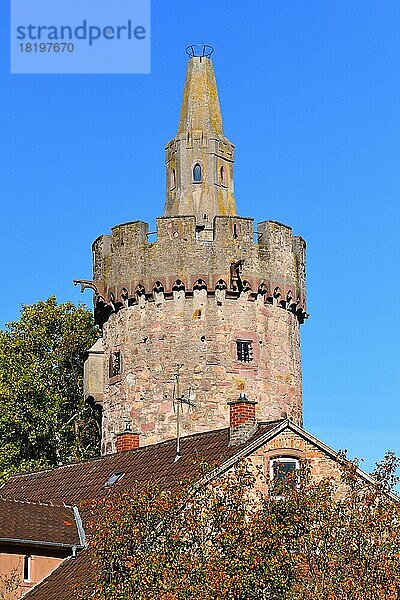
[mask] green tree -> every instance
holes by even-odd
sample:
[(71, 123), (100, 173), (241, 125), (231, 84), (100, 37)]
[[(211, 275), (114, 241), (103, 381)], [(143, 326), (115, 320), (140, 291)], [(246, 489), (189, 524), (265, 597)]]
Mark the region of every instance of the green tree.
[(81, 593), (81, 598), (96, 600), (193, 600), (357, 600), (398, 600), (400, 596), (400, 504), (390, 491), (398, 480), (394, 474), (400, 462), (390, 452), (376, 470), (377, 482), (373, 484), (361, 477), (356, 464), (343, 460), (342, 480), (312, 481), (309, 465), (304, 464), (295, 477), (284, 482), (277, 498), (269, 481), (262, 481), (246, 463), (242, 463), (228, 476), (204, 485), (176, 485), (173, 490), (163, 490), (152, 485), (122, 495), (119, 500), (113, 495), (92, 504), (93, 517), (90, 541), (94, 581)]
[(69, 302), (58, 305), (55, 296), (35, 304), (23, 306), (19, 320), (7, 324), (5, 330), (0, 332), (0, 482), (5, 480), (10, 474), (34, 469), (50, 467), (73, 460), (95, 456), (99, 451), (100, 430), (95, 409), (83, 401), (83, 364), (85, 352), (100, 335), (91, 313), (85, 306), (75, 306)]

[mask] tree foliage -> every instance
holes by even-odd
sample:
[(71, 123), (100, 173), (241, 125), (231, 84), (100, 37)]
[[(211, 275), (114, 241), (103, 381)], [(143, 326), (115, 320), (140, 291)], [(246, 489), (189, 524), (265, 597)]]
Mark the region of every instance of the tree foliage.
[(162, 600), (329, 600), (398, 600), (400, 592), (400, 506), (389, 491), (397, 480), (394, 474), (399, 462), (391, 453), (377, 468), (379, 475), (376, 485), (360, 477), (355, 464), (344, 461), (342, 482), (326, 480), (317, 483), (311, 479), (308, 464), (302, 465), (295, 484), (288, 479), (279, 499), (274, 496), (268, 483), (260, 480), (245, 463), (239, 465), (234, 474), (203, 486), (183, 484), (173, 492), (163, 490), (152, 485), (120, 497), (117, 502), (114, 496), (92, 504), (93, 517), (91, 546), (95, 581), (81, 593), (81, 597), (97, 600), (157, 599)]
[(16, 590), (18, 589), (20, 581), (20, 576), (17, 568), (15, 568), (8, 574), (0, 574), (0, 600), (14, 600), (16, 595)]
[(57, 304), (55, 296), (33, 305), (23, 306), (19, 320), (7, 324), (5, 330), (0, 332), (0, 482), (13, 473), (40, 468), (50, 467), (74, 459), (86, 458), (97, 454), (99, 446), (99, 429), (94, 410), (83, 401), (83, 360), (85, 352), (99, 336), (90, 311), (84, 306), (75, 307), (72, 303)]

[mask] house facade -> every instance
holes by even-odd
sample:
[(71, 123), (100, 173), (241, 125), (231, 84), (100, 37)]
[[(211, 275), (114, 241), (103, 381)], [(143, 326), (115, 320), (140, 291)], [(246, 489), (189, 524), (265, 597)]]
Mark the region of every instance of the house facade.
[[(16, 567), (21, 583), (10, 598), (17, 600), (23, 595), (29, 600), (72, 600), (77, 597), (76, 590), (92, 582), (91, 547), (86, 542), (92, 516), (88, 507), (88, 501), (97, 500), (144, 486), (150, 481), (167, 490), (185, 478), (203, 477), (202, 464), (211, 465), (207, 478), (221, 478), (241, 461), (248, 460), (253, 467), (263, 473), (265, 482), (274, 477), (274, 465), (290, 470), (303, 460), (308, 460), (315, 480), (327, 478), (340, 482), (340, 460), (336, 452), (297, 425), (288, 420), (256, 422), (247, 401), (239, 397), (237, 403), (230, 405), (231, 427), (184, 436), (180, 440), (179, 457), (177, 461), (177, 438), (153, 444), (139, 446), (136, 432), (126, 431), (121, 434), (120, 451), (97, 458), (40, 472), (14, 476), (0, 489), (3, 503), (0, 507), (2, 535), (0, 542), (0, 573), (9, 575), (11, 567)], [(21, 521), (21, 507), (28, 506), (40, 524), (47, 520), (48, 525), (31, 534), (28, 523), (20, 524), (19, 539), (15, 539), (15, 521)], [(14, 505), (14, 519), (6, 530), (2, 524), (5, 503)], [(25, 577), (24, 565), (28, 556), (34, 566), (30, 579)], [(39, 545), (28, 537), (40, 538), (46, 544)], [(73, 513), (78, 513), (80, 525), (73, 521)], [(137, 448), (124, 450), (124, 445)], [(360, 471), (360, 477), (369, 478)], [(50, 518), (52, 510), (56, 515)]]

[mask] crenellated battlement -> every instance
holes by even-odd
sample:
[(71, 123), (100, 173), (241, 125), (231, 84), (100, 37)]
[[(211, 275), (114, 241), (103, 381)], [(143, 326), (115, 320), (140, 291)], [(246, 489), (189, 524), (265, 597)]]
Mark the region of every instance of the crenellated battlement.
[(295, 313), (302, 323), (306, 315), (305, 294), (305, 241), (293, 235), (290, 227), (274, 221), (259, 222), (256, 233), (252, 218), (220, 216), (215, 217), (212, 229), (206, 232), (196, 226), (196, 219), (192, 216), (174, 217), (161, 217), (157, 219), (156, 240), (149, 241), (149, 225), (141, 221), (125, 223), (112, 228), (112, 234), (99, 237), (93, 244), (94, 274), (93, 288), (95, 292), (96, 314), (98, 322), (104, 323), (110, 314), (121, 307), (137, 303), (140, 296), (151, 302), (157, 289), (161, 287), (166, 300), (173, 299), (173, 288), (181, 282), (185, 296), (192, 296), (198, 282), (203, 282), (207, 295), (214, 296), (219, 286), (225, 286), (227, 298), (234, 299), (246, 292), (250, 301), (261, 295), (267, 303), (274, 303)]

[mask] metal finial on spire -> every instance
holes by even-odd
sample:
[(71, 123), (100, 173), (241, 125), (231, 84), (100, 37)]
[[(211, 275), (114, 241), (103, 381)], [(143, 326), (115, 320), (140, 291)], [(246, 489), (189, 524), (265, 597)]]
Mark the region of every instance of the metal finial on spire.
[(206, 44), (200, 44), (198, 43), (187, 46), (186, 52), (190, 58), (197, 57), (201, 57), (210, 58), (213, 52), (214, 52), (214, 48), (210, 45)]

